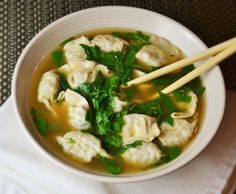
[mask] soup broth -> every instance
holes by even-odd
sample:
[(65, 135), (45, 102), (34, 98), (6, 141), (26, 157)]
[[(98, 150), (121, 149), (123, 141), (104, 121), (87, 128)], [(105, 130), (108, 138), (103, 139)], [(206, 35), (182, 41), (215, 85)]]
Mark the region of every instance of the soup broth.
[[(142, 58), (145, 54), (139, 60), (137, 56), (132, 63), (132, 72), (126, 80), (120, 81), (119, 87), (114, 90), (114, 95), (121, 101), (127, 102), (117, 114), (125, 109), (126, 113), (122, 113), (123, 119), (125, 114), (146, 115), (149, 117), (155, 118), (160, 134), (156, 134), (151, 140), (140, 139), (136, 137), (135, 141), (124, 144), (124, 142), (117, 148), (107, 148), (109, 138), (103, 140), (104, 135), (96, 132), (97, 128), (97, 120), (91, 121), (92, 125), (81, 133), (94, 135), (101, 143), (101, 146), (108, 156), (99, 154), (93, 157), (90, 162), (86, 162), (75, 156), (75, 152), (71, 153), (64, 151), (63, 146), (58, 140), (58, 137), (62, 137), (68, 132), (82, 130), (71, 123), (69, 106), (65, 99), (66, 98), (64, 93), (62, 99), (58, 99), (59, 93), (64, 90), (65, 82), (68, 86), (69, 79), (67, 76), (60, 73), (59, 88), (57, 92), (49, 102), (50, 109), (44, 102), (39, 100), (39, 88), (45, 72), (51, 71), (53, 72), (62, 66), (70, 63), (65, 53), (65, 47), (69, 42), (79, 38), (83, 35), (79, 34), (63, 42), (45, 56), (40, 63), (34, 73), (32, 80), (29, 97), (29, 102), (32, 109), (32, 116), (38, 130), (42, 136), (49, 149), (53, 150), (61, 159), (74, 166), (80, 168), (90, 171), (104, 172), (108, 171), (113, 174), (128, 173), (136, 173), (153, 167), (157, 167), (174, 159), (190, 144), (200, 128), (204, 113), (204, 100), (203, 96), (204, 88), (199, 78), (187, 85), (177, 92), (166, 95), (158, 93), (164, 88), (191, 70), (193, 66), (186, 68), (145, 83), (125, 89), (120, 86), (128, 81), (145, 73), (148, 73), (185, 57), (181, 50), (176, 47), (168, 41), (164, 43), (167, 44), (166, 48), (161, 48), (161, 41), (155, 44), (158, 52), (165, 53), (161, 54), (164, 59), (164, 64), (157, 66), (153, 66), (145, 65)], [(192, 132), (189, 138), (178, 145), (170, 146), (163, 145), (161, 137), (164, 132), (161, 127), (164, 122), (171, 126), (176, 119), (170, 116), (174, 112), (178, 112), (183, 113), (188, 111), (190, 104), (194, 99), (189, 94), (192, 90), (197, 96), (196, 108), (193, 115), (181, 119), (191, 124), (196, 123)], [(153, 44), (146, 39), (155, 36), (151, 34), (138, 32), (133, 30), (121, 29), (103, 29), (82, 34), (91, 41), (98, 35), (113, 35), (125, 41), (123, 50), (127, 48), (131, 45), (138, 45), (142, 47), (134, 51), (136, 57), (138, 52), (145, 46)], [(134, 164), (135, 162), (130, 162), (122, 155), (130, 149), (136, 149), (145, 143), (154, 143), (160, 153), (160, 158), (151, 164), (145, 165)], [(157, 105), (163, 106), (165, 100), (174, 104), (175, 109), (171, 112), (165, 106), (162, 109), (164, 115), (154, 117)], [(75, 89), (70, 86), (69, 88), (83, 96), (88, 102), (90, 109), (87, 109), (86, 120), (89, 112), (96, 111), (92, 104), (84, 94)], [(151, 112), (140, 105), (149, 106), (152, 100), (155, 111)], [(86, 51), (87, 58), (82, 60), (96, 61), (96, 65), (102, 62), (94, 60)], [(109, 171), (109, 161), (112, 167), (119, 166), (121, 170), (115, 171)], [(119, 128), (122, 141), (123, 141), (122, 131), (127, 122), (123, 122)], [(118, 57), (123, 51), (115, 51), (102, 51), (102, 53), (117, 53)], [(108, 69), (112, 72), (112, 76), (116, 75), (115, 68), (111, 68), (107, 65)], [(57, 66), (56, 64), (60, 57), (64, 59), (63, 63)], [(56, 52), (63, 55), (56, 58), (51, 54)], [(72, 147), (76, 143), (73, 139), (69, 138)], [(159, 98), (166, 98), (162, 101), (160, 100), (159, 104), (155, 104)], [(109, 132), (112, 137), (114, 132)], [(178, 56), (173, 55), (178, 52)], [(96, 79), (88, 83), (93, 83)], [(114, 103), (112, 100), (108, 103)], [(47, 83), (51, 82), (48, 79)], [(163, 136), (163, 143), (165, 138)], [(99, 76), (98, 70), (97, 77)]]

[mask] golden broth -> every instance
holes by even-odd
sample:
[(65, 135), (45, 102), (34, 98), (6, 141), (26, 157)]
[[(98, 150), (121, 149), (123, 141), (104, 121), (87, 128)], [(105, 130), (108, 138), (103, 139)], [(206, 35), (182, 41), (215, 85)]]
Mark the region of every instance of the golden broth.
[[(50, 129), (47, 136), (43, 138), (50, 149), (51, 149), (61, 158), (74, 166), (88, 170), (104, 172), (104, 167), (98, 159), (93, 159), (91, 163), (85, 163), (81, 162), (77, 159), (69, 155), (64, 153), (62, 148), (57, 142), (56, 137), (61, 136), (75, 128), (69, 123), (67, 112), (68, 111), (65, 102), (61, 102), (54, 105), (51, 105), (57, 114), (56, 118), (45, 106), (45, 105), (37, 101), (37, 92), (40, 80), (44, 72), (57, 68), (53, 63), (51, 58), (50, 53), (41, 61), (34, 73), (31, 84), (30, 93), (29, 92), (30, 100), (30, 106), (35, 108), (48, 122), (50, 125)], [(150, 100), (155, 96), (157, 92), (157, 88), (152, 85), (154, 84), (150, 83), (141, 84), (135, 88), (135, 93), (134, 100), (138, 103)], [(198, 104), (197, 108), (196, 115), (198, 115), (198, 123), (192, 138), (194, 138), (199, 129), (203, 119), (204, 113), (204, 97), (200, 97), (198, 100)], [(141, 171), (144, 169), (127, 164), (126, 165), (120, 156), (118, 159), (118, 163), (122, 165), (123, 169), (122, 173), (131, 173)], [(124, 30), (118, 29), (105, 29), (101, 30), (96, 30), (92, 32), (82, 34), (90, 38), (98, 34), (109, 34), (113, 31), (134, 31), (126, 29)], [(62, 49), (62, 46), (57, 46), (56, 49)], [(183, 149), (187, 146), (183, 146), (182, 149)], [(82, 36), (79, 35), (75, 37)]]

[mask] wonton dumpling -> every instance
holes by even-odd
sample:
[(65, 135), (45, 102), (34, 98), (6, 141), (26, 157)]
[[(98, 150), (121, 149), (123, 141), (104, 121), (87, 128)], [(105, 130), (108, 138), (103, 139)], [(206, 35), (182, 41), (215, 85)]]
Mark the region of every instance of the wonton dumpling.
[(122, 138), (123, 145), (129, 144), (134, 142), (137, 141), (142, 141), (149, 142), (151, 141), (160, 134), (160, 131), (158, 127), (156, 118), (148, 116), (147, 115), (134, 113), (135, 114), (128, 114), (123, 116), (123, 119), (125, 123), (122, 128), (121, 134)]
[(160, 125), (161, 133), (159, 137), (158, 137), (164, 146), (179, 146), (183, 145), (188, 142), (192, 135), (196, 126), (196, 124), (197, 120), (195, 120), (191, 123), (189, 122), (185, 119), (174, 119), (174, 125), (172, 126), (165, 122), (164, 122)]
[(113, 72), (108, 69), (107, 66), (100, 64), (96, 64), (98, 65), (95, 65), (94, 69), (91, 71), (88, 77), (88, 81), (87, 79), (88, 82), (93, 82), (96, 78), (97, 75), (99, 71), (104, 75), (102, 76), (109, 77), (113, 75)]
[(172, 118), (186, 118), (190, 117), (194, 115), (196, 111), (198, 98), (197, 98), (196, 94), (191, 91), (188, 95), (191, 96), (191, 100), (188, 104), (187, 107), (187, 111), (183, 112), (173, 112), (171, 115)]
[(86, 120), (86, 115), (88, 108), (89, 110), (89, 105), (87, 101), (84, 97), (77, 93), (69, 89), (67, 89), (65, 93), (65, 100), (69, 105), (68, 109), (68, 113), (70, 121), (71, 124), (78, 129), (87, 129), (91, 127), (91, 123), (87, 121)]
[(89, 76), (90, 71), (92, 71), (96, 65), (95, 62), (91, 61), (90, 61), (84, 60), (86, 61), (81, 61), (75, 64), (68, 64), (64, 65), (58, 69), (58, 73), (59, 72), (66, 76), (68, 82), (71, 88), (75, 88), (79, 86), (82, 83), (86, 82)]
[(125, 161), (126, 162), (133, 165), (141, 167), (145, 167), (155, 163), (159, 161), (161, 159), (162, 155), (161, 151), (157, 146), (157, 145), (151, 142), (147, 143), (146, 142), (142, 142), (142, 145), (140, 145), (134, 148), (130, 148), (121, 155), (122, 157)]
[(44, 103), (49, 110), (53, 112), (54, 112), (51, 107), (50, 103), (54, 100), (54, 98), (58, 91), (60, 86), (59, 81), (60, 79), (58, 75), (53, 71), (49, 71), (45, 73), (44, 73), (40, 81), (38, 89), (38, 95), (37, 97), (38, 101)]
[(166, 62), (163, 55), (163, 51), (158, 47), (154, 45), (150, 44), (143, 47), (136, 55), (136, 59), (142, 64), (147, 66), (158, 67), (163, 66)]
[(117, 51), (121, 52), (126, 44), (127, 46), (128, 44), (128, 43), (122, 39), (115, 37), (111, 35), (96, 35), (91, 42), (92, 43), (97, 46), (100, 47), (101, 50), (105, 52)]
[(113, 111), (116, 112), (120, 112), (123, 108), (124, 107), (128, 105), (128, 103), (124, 101), (121, 101), (117, 96), (113, 98), (115, 99), (114, 100), (115, 106)]
[(87, 37), (83, 36), (80, 36), (82, 37), (70, 41), (64, 45), (64, 50), (67, 61), (70, 64), (76, 64), (80, 62), (81, 60), (85, 60), (87, 57), (87, 56), (84, 50), (80, 45), (81, 44), (88, 45), (86, 46), (91, 46), (91, 44)]
[(154, 36), (154, 35), (150, 37), (149, 42), (157, 46), (162, 50), (163, 50), (163, 55), (166, 61), (168, 61), (169, 64), (179, 60), (183, 58), (183, 55), (181, 51), (174, 45), (171, 42), (164, 38), (158, 36)]
[(57, 139), (58, 143), (62, 146), (64, 151), (69, 154), (73, 156), (83, 162), (91, 162), (92, 158), (93, 158), (99, 155), (109, 158), (110, 157), (106, 152), (104, 149), (102, 149), (100, 140), (90, 134), (81, 132), (79, 131), (71, 131), (67, 133), (62, 137), (58, 135)]

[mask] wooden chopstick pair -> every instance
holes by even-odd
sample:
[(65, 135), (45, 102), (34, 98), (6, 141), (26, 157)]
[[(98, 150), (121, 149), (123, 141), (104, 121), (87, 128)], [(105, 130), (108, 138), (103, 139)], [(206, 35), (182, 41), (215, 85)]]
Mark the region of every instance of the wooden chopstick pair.
[(223, 60), (236, 52), (236, 37), (229, 40), (212, 47), (205, 51), (199, 53), (193, 56), (185, 58), (172, 64), (166, 66), (162, 68), (132, 80), (128, 82), (126, 87), (134, 86), (135, 85), (149, 81), (153, 79), (169, 73), (184, 67), (202, 59), (209, 57), (211, 57), (206, 62), (199, 66), (189, 73), (184, 76), (161, 91), (163, 93), (167, 94), (179, 88), (200, 75), (213, 67)]

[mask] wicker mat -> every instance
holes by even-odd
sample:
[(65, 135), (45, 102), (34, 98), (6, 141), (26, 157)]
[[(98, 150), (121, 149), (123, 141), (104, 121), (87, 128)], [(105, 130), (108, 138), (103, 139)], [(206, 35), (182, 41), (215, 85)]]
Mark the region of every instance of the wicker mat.
[[(230, 38), (236, 35), (236, 0), (89, 0), (6, 0), (0, 0), (0, 105), (4, 102), (10, 94), (11, 80), (14, 67), (18, 57), (25, 46), (33, 36), (48, 24), (63, 16), (76, 11), (87, 8), (105, 5), (119, 5), (134, 6), (152, 10), (160, 13), (176, 20), (195, 32), (209, 47), (213, 45)], [(233, 56), (221, 65), (225, 80), (227, 89), (236, 90), (236, 56)]]

